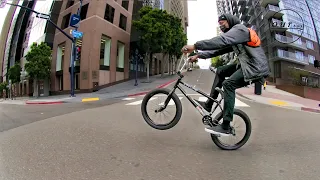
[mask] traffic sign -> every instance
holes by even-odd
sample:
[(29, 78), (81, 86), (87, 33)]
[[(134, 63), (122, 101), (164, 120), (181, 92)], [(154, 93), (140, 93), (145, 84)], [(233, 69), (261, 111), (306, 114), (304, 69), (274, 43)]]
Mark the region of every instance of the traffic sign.
[(80, 18), (80, 16), (76, 14), (72, 14), (70, 22), (70, 26), (76, 28), (80, 27), (79, 26)]
[(6, 7), (5, 6), (7, 2), (7, 0), (0, 0), (0, 8)]
[(83, 37), (83, 32), (78, 31), (74, 30), (72, 32), (72, 36), (76, 38), (80, 38)]

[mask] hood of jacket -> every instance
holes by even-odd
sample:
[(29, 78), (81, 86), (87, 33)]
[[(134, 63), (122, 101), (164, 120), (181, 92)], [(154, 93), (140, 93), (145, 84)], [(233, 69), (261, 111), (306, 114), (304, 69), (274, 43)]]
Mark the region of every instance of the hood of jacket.
[(220, 15), (226, 17), (223, 19), (226, 19), (229, 25), (229, 27), (226, 31), (226, 32), (228, 31), (234, 26), (241, 23), (238, 17), (235, 16), (230, 14), (222, 14), (224, 15)]

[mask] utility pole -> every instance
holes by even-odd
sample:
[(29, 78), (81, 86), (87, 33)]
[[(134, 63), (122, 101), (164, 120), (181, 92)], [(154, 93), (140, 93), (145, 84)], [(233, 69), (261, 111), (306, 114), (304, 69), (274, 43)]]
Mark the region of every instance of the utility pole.
[[(71, 83), (71, 97), (75, 97), (75, 93), (74, 92), (75, 88), (75, 84), (74, 69), (74, 65), (76, 57), (77, 51), (76, 43), (76, 39), (77, 38), (73, 37), (72, 46), (71, 63), (71, 73), (70, 77)], [(77, 31), (79, 26), (78, 24), (81, 20), (80, 14), (81, 12), (82, 4), (83, 0), (80, 0), (80, 7), (79, 7), (76, 15), (78, 16), (79, 20), (77, 24), (77, 25), (71, 27), (75, 27), (76, 33)], [(73, 18), (72, 16), (71, 18)]]
[(135, 82), (134, 86), (137, 86), (138, 84), (137, 80), (138, 68), (138, 60), (139, 56), (138, 53), (138, 49), (136, 49), (134, 58), (135, 60), (136, 69), (135, 67), (136, 71), (135, 76)]

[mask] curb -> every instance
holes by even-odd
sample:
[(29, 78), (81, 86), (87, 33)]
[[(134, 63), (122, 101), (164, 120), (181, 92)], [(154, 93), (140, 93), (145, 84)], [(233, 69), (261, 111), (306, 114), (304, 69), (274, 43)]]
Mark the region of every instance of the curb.
[(66, 102), (63, 101), (55, 101), (51, 102), (25, 102), (26, 105), (44, 105), (57, 104), (61, 104)]
[[(318, 109), (311, 108), (307, 107), (294, 107), (286, 106), (281, 108), (290, 109), (301, 111), (311, 112), (316, 113), (320, 113), (320, 110)], [(258, 103), (260, 102), (251, 99), (237, 92), (236, 93), (236, 94), (245, 99), (251, 101)], [(267, 104), (265, 105), (273, 106), (275, 105)], [(282, 107), (280, 106), (274, 106), (277, 107)], [(261, 104), (263, 104), (262, 102)]]
[(319, 109), (309, 108), (305, 107), (301, 107), (301, 110), (304, 111), (316, 113), (320, 113), (320, 110)]

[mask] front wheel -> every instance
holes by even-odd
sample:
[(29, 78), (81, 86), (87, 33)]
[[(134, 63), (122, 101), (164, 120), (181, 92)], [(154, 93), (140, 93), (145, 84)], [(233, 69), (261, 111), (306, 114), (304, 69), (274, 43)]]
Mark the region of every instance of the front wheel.
[[(248, 140), (251, 134), (251, 130), (252, 130), (250, 118), (247, 115), (247, 114), (239, 109), (234, 109), (234, 116), (233, 120), (230, 124), (234, 131), (234, 134), (226, 137), (221, 137), (211, 134), (212, 141), (220, 148), (224, 150), (234, 150), (238, 149), (244, 145)], [(227, 143), (223, 143), (221, 138), (232, 138), (239, 134), (241, 132), (239, 132), (234, 128), (236, 128), (236, 124), (232, 125), (232, 123), (235, 123), (235, 120), (238, 115), (241, 118), (237, 118), (241, 121), (240, 122), (244, 123), (245, 131), (244, 135), (241, 139), (240, 141), (237, 141), (229, 145)], [(221, 111), (215, 118), (218, 122), (221, 121), (220, 123), (222, 123), (223, 114)]]
[[(141, 109), (142, 115), (147, 124), (156, 129), (161, 130), (166, 130), (171, 128), (175, 126), (179, 121), (181, 117), (182, 113), (182, 105), (180, 100), (176, 94), (172, 93), (170, 100), (167, 106), (164, 109), (164, 103), (170, 93), (170, 90), (165, 88), (161, 88), (159, 89), (155, 89), (146, 94), (143, 100), (141, 105)], [(169, 120), (169, 122), (168, 123), (160, 124), (153, 122), (157, 118), (163, 119), (165, 120)], [(151, 108), (151, 112), (149, 113), (147, 112), (148, 108), (147, 108), (149, 104), (155, 105), (155, 107)], [(151, 113), (155, 113), (157, 117), (151, 117)], [(172, 113), (170, 113), (170, 109), (171, 110), (175, 111)], [(169, 116), (172, 115), (172, 117)]]

